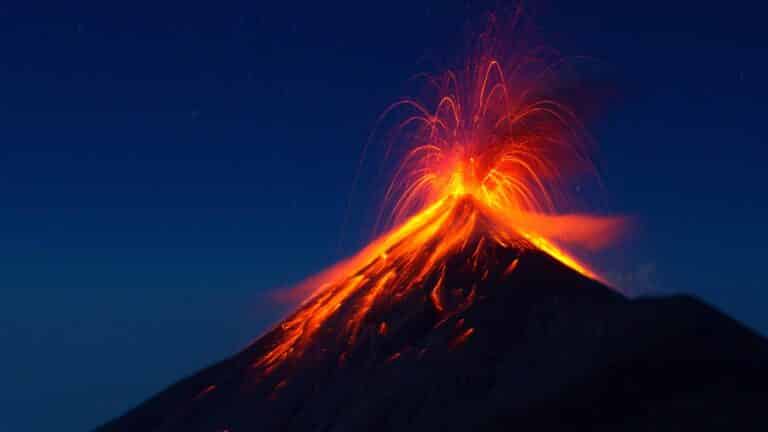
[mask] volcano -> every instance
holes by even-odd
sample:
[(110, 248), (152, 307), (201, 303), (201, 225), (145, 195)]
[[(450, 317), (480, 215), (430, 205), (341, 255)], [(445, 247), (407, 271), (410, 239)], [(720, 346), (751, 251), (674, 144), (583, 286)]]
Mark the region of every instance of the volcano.
[(505, 67), (489, 50), (461, 70), (426, 80), (437, 92), (433, 110), (410, 98), (397, 103), (385, 112), (407, 108), (408, 115), (394, 127), (409, 143), (383, 199), (390, 204), (391, 228), (352, 257), (307, 280), (289, 294), (305, 300), (296, 311), (240, 353), (174, 385), (98, 430), (105, 431), (205, 432), (222, 431), (494, 431), (566, 428), (573, 430), (718, 430), (742, 421), (756, 421), (768, 393), (768, 341), (691, 297), (630, 300), (608, 285), (596, 271), (563, 246), (599, 249), (612, 241), (623, 226), (623, 219), (584, 213), (571, 196), (597, 174), (574, 110), (553, 98), (553, 86), (542, 85), (553, 69), (539, 50), (515, 58)]
[(717, 430), (737, 424), (768, 425), (760, 412), (768, 396), (768, 341), (691, 296), (630, 299), (539, 247), (521, 233), (501, 235), (497, 222), (470, 197), (455, 197), (428, 209), (409, 226), (394, 232), (363, 254), (368, 260), (344, 263), (343, 278), (334, 273), (333, 283), (320, 288), (290, 316), (238, 354), (177, 383), (126, 414), (100, 427), (98, 431), (489, 431), (566, 428), (574, 430)]

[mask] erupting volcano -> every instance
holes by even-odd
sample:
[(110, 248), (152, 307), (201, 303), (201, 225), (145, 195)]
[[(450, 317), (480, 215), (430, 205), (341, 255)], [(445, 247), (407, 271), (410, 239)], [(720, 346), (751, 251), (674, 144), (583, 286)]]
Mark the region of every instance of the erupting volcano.
[[(396, 226), (353, 257), (300, 287), (313, 293), (306, 304), (280, 326), (281, 335), (271, 350), (255, 364), (267, 373), (292, 359), (300, 358), (315, 341), (315, 333), (324, 329), (337, 314), (346, 322), (334, 324), (334, 332), (352, 348), (362, 329), (374, 324), (386, 329), (387, 322), (370, 322), (378, 309), (393, 309), (413, 292), (422, 293), (439, 322), (471, 306), (477, 295), (477, 282), (513, 272), (523, 251), (541, 251), (588, 278), (599, 279), (595, 272), (563, 250), (554, 239), (595, 249), (609, 243), (621, 229), (621, 219), (558, 213), (559, 203), (567, 199), (565, 188), (571, 175), (593, 175), (593, 167), (580, 145), (582, 137), (574, 115), (555, 100), (534, 98), (534, 86), (523, 86), (527, 79), (525, 63), (516, 63), (509, 69), (519, 88), (509, 83), (499, 60), (485, 57), (460, 72), (449, 72), (441, 79), (427, 79), (441, 91), (433, 110), (413, 100), (400, 101), (386, 110), (405, 109), (414, 112), (396, 125), (398, 131), (409, 130), (412, 143), (386, 192), (387, 201), (395, 198), (392, 213)], [(476, 275), (477, 281), (460, 287), (444, 285), (456, 271)], [(519, 251), (506, 262), (488, 261), (486, 256), (493, 247)], [(451, 262), (457, 255), (465, 258), (465, 262)]]
[(399, 139), (409, 143), (384, 197), (389, 206), (389, 229), (354, 256), (305, 281), (289, 294), (306, 298), (297, 310), (241, 353), (174, 386), (106, 426), (102, 430), (178, 431), (507, 430), (513, 427), (554, 427), (568, 422), (570, 429), (615, 429), (630, 422), (639, 428), (671, 424), (713, 426), (693, 413), (717, 407), (729, 416), (746, 414), (756, 407), (753, 395), (765, 395), (767, 346), (764, 340), (693, 299), (630, 300), (612, 288), (597, 271), (570, 252), (596, 250), (611, 244), (623, 228), (623, 219), (585, 214), (572, 193), (579, 182), (597, 176), (578, 116), (541, 87), (550, 65), (537, 55), (524, 55), (507, 62), (486, 53), (463, 69), (425, 80), (437, 94), (433, 105), (407, 99), (390, 106), (384, 116), (404, 113), (395, 128)]

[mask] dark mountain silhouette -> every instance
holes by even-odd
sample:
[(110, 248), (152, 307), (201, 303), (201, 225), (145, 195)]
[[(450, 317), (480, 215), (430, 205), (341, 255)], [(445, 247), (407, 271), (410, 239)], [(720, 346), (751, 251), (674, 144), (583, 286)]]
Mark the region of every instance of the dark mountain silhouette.
[(183, 380), (96, 430), (103, 431), (211, 432), (220, 431), (488, 431), (559, 429), (597, 431), (768, 429), (763, 406), (768, 402), (768, 341), (691, 296), (629, 299), (600, 283), (582, 276), (541, 251), (487, 242), (480, 267), (491, 271), (483, 276), (467, 267), (468, 253), (448, 255), (444, 285), (453, 313), (440, 316), (427, 299), (436, 274), (430, 274), (421, 288), (410, 291), (408, 295), (370, 312), (352, 346), (337, 336), (354, 309), (342, 306), (314, 336), (310, 347), (299, 356), (267, 373), (254, 365), (280, 340), (283, 329), (279, 326), (236, 355)]

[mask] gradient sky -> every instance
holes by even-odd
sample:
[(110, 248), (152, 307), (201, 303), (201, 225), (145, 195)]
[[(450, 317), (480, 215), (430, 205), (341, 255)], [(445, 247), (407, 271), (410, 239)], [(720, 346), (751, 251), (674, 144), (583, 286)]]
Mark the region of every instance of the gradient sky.
[[(120, 413), (174, 381), (241, 348), (283, 313), (263, 298), (268, 289), (289, 285), (354, 251), (364, 241), (371, 208), (379, 203), (363, 186), (348, 214), (344, 212), (358, 157), (379, 113), (391, 102), (410, 93), (408, 79), (419, 72), (439, 72), (463, 57), (465, 23), (482, 16), (485, 7), (474, 2), (395, 1), (336, 6), (320, 2), (215, 2), (203, 7), (194, 2), (59, 2), (22, 6), (0, 5), (0, 333), (1, 431), (86, 430)], [(602, 147), (598, 155), (612, 210), (635, 217), (636, 229), (612, 258), (614, 276), (640, 292), (684, 292), (698, 295), (757, 330), (768, 334), (768, 295), (765, 272), (768, 208), (766, 202), (768, 34), (764, 22), (766, 7), (739, 0), (705, 6), (706, 2), (646, 1), (631, 7), (616, 1), (545, 0), (534, 12), (542, 41), (569, 55), (587, 55), (599, 60), (613, 90), (588, 128)]]

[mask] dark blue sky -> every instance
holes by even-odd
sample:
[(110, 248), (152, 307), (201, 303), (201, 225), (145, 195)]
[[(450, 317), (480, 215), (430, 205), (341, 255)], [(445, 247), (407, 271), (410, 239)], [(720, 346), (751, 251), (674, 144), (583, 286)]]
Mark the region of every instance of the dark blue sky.
[[(372, 191), (359, 190), (346, 227), (341, 226), (358, 157), (379, 113), (391, 102), (410, 93), (408, 79), (417, 73), (455, 67), (465, 54), (465, 24), (482, 16), (483, 6), (465, 2), (393, 1), (337, 6), (322, 2), (262, 4), (246, 0), (197, 6), (195, 2), (109, 2), (0, 5), (0, 319), (1, 430), (84, 430), (112, 417), (170, 383), (241, 348), (282, 313), (262, 298), (268, 289), (290, 284), (356, 250), (367, 234), (370, 209), (379, 204)], [(588, 55), (598, 60), (613, 89), (589, 127), (601, 147), (599, 156), (611, 209), (637, 218), (636, 230), (609, 260), (616, 278), (649, 292), (689, 292), (700, 296), (761, 332), (768, 333), (768, 294), (764, 267), (768, 238), (764, 164), (767, 159), (768, 35), (763, 19), (768, 10), (757, 3), (737, 0), (725, 3), (650, 1), (628, 6), (623, 2), (546, 0), (535, 8), (541, 40), (569, 55)]]

